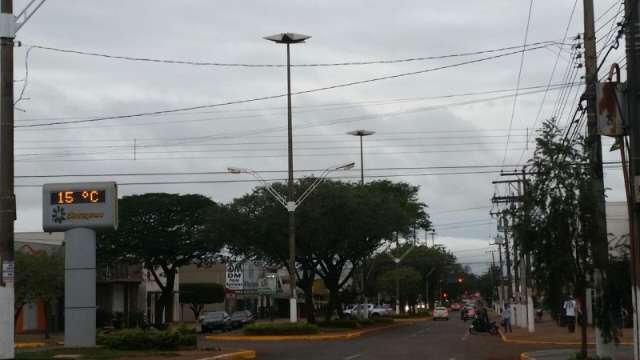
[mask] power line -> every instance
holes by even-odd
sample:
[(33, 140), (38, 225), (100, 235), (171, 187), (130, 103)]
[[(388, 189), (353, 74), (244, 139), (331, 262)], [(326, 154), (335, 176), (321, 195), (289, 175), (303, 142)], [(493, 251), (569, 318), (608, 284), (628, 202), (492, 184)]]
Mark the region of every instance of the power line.
[[(279, 68), (286, 67), (286, 64), (266, 64), (232, 63), (197, 61), (184, 60), (162, 59), (146, 57), (123, 56), (104, 53), (59, 48), (39, 45), (33, 45), (28, 48), (25, 58), (28, 58), (29, 50), (36, 49), (45, 50), (55, 52), (104, 58), (137, 62), (147, 62), (168, 64), (185, 65), (212, 67), (233, 67), (256, 68)], [(355, 61), (328, 63), (291, 64), (291, 67), (326, 67), (349, 66), (404, 63), (420, 61), (472, 56), (505, 51), (521, 48), (521, 45), (498, 48), (432, 56), (415, 57), (396, 59), (370, 60), (368, 61)], [(553, 41), (541, 41), (536, 43), (527, 44), (527, 46), (552, 45), (566, 45), (561, 42)]]
[(506, 162), (510, 139), (510, 134), (513, 123), (514, 117), (515, 119), (516, 108), (520, 85), (522, 72), (524, 66), (525, 52), (527, 45), (526, 46), (529, 33), (529, 29), (531, 21), (532, 14), (533, 0), (530, 0), (530, 2), (523, 43), (523, 50), (521, 54), (520, 62), (517, 79), (515, 96), (514, 96), (512, 108), (511, 115), (509, 122), (509, 127), (508, 135), (506, 141), (503, 159), (502, 163)]
[[(111, 120), (132, 118), (151, 115), (155, 115), (189, 111), (255, 102), (280, 98), (287, 96), (287, 94), (280, 94), (253, 98), (229, 101), (212, 104), (170, 109), (121, 115), (98, 117), (78, 120), (62, 121), (56, 121), (45, 123), (21, 125), (14, 126), (18, 128), (43, 127), (66, 124), (89, 123)], [(416, 75), (473, 64), (496, 59), (516, 54), (540, 49), (545, 46), (539, 46), (530, 48), (482, 58), (451, 64), (415, 71), (379, 77), (333, 85), (312, 89), (294, 92), (290, 95), (299, 95), (365, 84), (380, 81)]]
[[(548, 94), (548, 90), (550, 87), (554, 77), (557, 66), (559, 62), (561, 52), (559, 49), (548, 81), (548, 86), (544, 94), (541, 102), (534, 122), (532, 128), (535, 131), (545, 103)], [(569, 17), (564, 33), (563, 38), (563, 42), (565, 42), (577, 7), (578, 0), (575, 0), (571, 11)], [(526, 151), (522, 151), (518, 162), (521, 162), (524, 155)]]

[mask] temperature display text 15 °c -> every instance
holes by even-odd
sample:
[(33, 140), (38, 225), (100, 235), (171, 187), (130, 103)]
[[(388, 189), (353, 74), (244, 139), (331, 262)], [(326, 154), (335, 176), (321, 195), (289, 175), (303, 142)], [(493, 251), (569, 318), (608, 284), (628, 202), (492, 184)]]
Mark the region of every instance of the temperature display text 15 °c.
[(62, 205), (67, 204), (80, 204), (103, 203), (105, 202), (105, 190), (96, 190), (88, 189), (86, 190), (64, 191), (58, 191), (50, 193), (50, 200), (52, 205), (58, 204)]

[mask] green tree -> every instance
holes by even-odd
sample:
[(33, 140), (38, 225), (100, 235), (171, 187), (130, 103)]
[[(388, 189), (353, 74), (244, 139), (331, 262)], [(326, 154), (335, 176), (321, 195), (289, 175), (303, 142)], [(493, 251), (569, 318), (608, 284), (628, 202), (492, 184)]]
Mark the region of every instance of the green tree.
[(50, 309), (51, 303), (64, 295), (64, 257), (58, 252), (50, 254), (43, 251), (32, 254), (27, 254), (20, 252), (16, 253), (15, 259), (16, 263), (15, 294), (15, 318), (16, 321), (25, 304), (33, 303), (41, 300), (44, 306), (45, 324), (45, 338), (49, 338), (49, 330)]
[[(305, 293), (307, 308), (313, 308), (311, 287), (316, 273), (321, 277), (330, 293), (327, 317), (341, 310), (341, 291), (351, 278), (355, 267), (363, 262), (387, 239), (391, 238), (394, 232), (409, 233), (414, 226), (428, 228), (430, 224), (425, 209), (426, 205), (417, 200), (418, 188), (407, 184), (382, 181), (361, 185), (335, 181), (324, 181), (305, 201), (296, 211), (296, 255), (298, 275), (297, 283)], [(259, 187), (252, 193), (234, 201), (232, 208), (246, 219), (234, 228), (231, 246), (234, 252), (261, 258), (281, 266), (288, 266), (288, 242), (287, 213), (264, 188)], [(306, 189), (314, 179), (308, 178), (296, 183), (296, 190)], [(285, 187), (281, 184), (275, 184), (274, 188), (281, 190)], [(306, 314), (313, 315), (309, 309)]]
[(148, 193), (148, 194), (128, 196), (119, 200), (119, 227), (117, 231), (101, 233), (98, 237), (97, 256), (102, 263), (118, 261), (133, 263), (142, 263), (151, 274), (161, 290), (161, 294), (155, 316), (157, 325), (161, 322), (163, 313), (165, 319), (173, 319), (173, 291), (178, 268), (188, 264), (205, 262), (217, 253), (227, 238), (223, 224), (229, 220), (227, 209), (202, 195), (184, 195), (161, 193)]
[(415, 304), (415, 300), (423, 287), (422, 284), (422, 276), (415, 268), (408, 266), (401, 266), (384, 272), (378, 277), (377, 282), (378, 289), (391, 298), (396, 299), (396, 287), (399, 291), (399, 302), (402, 313), (405, 307), (401, 305), (407, 304), (412, 308)]
[(215, 283), (181, 283), (179, 286), (180, 298), (182, 303), (189, 304), (189, 307), (192, 311), (196, 320), (197, 320), (201, 312), (206, 304), (218, 303), (224, 301), (225, 294), (223, 285)]
[[(547, 304), (556, 312), (560, 312), (563, 300), (570, 294), (576, 297), (582, 309), (586, 309), (586, 288), (592, 286), (589, 275), (593, 273), (590, 230), (593, 226), (593, 220), (590, 215), (594, 204), (594, 199), (591, 195), (590, 175), (582, 139), (575, 141), (564, 141), (562, 131), (553, 119), (544, 123), (536, 140), (536, 148), (533, 158), (529, 161), (530, 171), (536, 175), (526, 182), (526, 190), (523, 208), (511, 210), (516, 245), (524, 252), (532, 256), (533, 274), (537, 283), (543, 290)], [(583, 321), (581, 331), (581, 354), (586, 357), (586, 321)], [(596, 321), (602, 329), (602, 324), (612, 324), (600, 315)]]

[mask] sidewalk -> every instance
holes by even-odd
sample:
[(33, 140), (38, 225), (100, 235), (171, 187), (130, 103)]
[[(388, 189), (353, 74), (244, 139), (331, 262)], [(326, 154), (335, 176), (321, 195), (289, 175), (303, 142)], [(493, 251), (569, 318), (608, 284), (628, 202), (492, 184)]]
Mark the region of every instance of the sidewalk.
[[(545, 350), (522, 353), (519, 360), (567, 360), (577, 352), (577, 349), (556, 349), (552, 350)], [(622, 347), (617, 349), (612, 355), (615, 360), (633, 360), (633, 355), (630, 348), (626, 347), (622, 348)], [(595, 355), (595, 349), (589, 349), (589, 355)]]
[[(558, 326), (556, 322), (545, 315), (542, 322), (535, 322), (535, 333), (529, 333), (527, 329), (513, 326), (513, 333), (504, 333), (502, 328), (503, 341), (508, 342), (526, 344), (571, 345), (580, 345), (580, 329), (576, 327), (575, 332), (571, 334), (567, 328)], [(622, 330), (622, 335), (620, 339), (620, 345), (624, 347), (624, 345), (631, 345), (631, 341), (633, 334), (633, 329), (628, 328)], [(591, 345), (595, 345), (595, 337), (593, 328), (590, 325), (587, 329), (587, 342)]]

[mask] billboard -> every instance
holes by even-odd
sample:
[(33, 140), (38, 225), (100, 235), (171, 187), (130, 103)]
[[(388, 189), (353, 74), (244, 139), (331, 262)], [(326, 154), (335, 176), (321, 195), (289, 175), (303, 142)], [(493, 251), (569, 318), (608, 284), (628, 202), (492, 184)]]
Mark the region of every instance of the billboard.
[(225, 288), (233, 290), (242, 290), (244, 286), (244, 278), (243, 263), (237, 262), (239, 263), (229, 263), (226, 265)]

